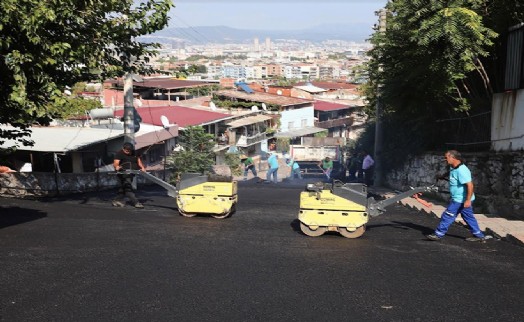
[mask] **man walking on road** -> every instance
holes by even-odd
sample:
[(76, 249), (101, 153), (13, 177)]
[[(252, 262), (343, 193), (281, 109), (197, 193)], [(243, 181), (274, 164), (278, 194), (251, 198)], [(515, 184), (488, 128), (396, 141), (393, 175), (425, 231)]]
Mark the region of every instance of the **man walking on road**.
[(279, 166), (278, 161), (278, 157), (276, 153), (269, 153), (269, 157), (267, 161), (268, 163), (269, 168), (266, 175), (266, 183), (271, 183), (271, 177), (273, 177), (273, 182), (276, 183), (278, 182), (278, 172)]
[[(113, 165), (116, 171), (127, 170), (135, 170), (146, 171), (140, 157), (136, 155), (134, 147), (131, 143), (125, 142), (122, 149), (115, 154)], [(118, 207), (124, 207), (126, 197), (130, 200), (134, 207), (139, 208), (144, 208), (144, 207), (135, 196), (132, 183), (134, 178), (134, 174), (119, 173), (118, 177), (120, 181), (120, 186), (117, 197), (112, 202), (113, 206)]]
[(480, 229), (477, 221), (474, 215), (472, 203), (475, 199), (474, 190), (471, 173), (468, 167), (462, 161), (460, 153), (455, 150), (450, 150), (445, 153), (446, 161), (450, 167), (449, 179), (449, 188), (451, 196), (451, 200), (447, 208), (442, 215), (440, 222), (434, 233), (426, 236), (429, 240), (436, 241), (442, 239), (448, 230), (449, 226), (455, 221), (459, 213), (468, 225), (473, 237), (466, 238), (466, 241), (474, 241), (485, 242), (486, 238)]

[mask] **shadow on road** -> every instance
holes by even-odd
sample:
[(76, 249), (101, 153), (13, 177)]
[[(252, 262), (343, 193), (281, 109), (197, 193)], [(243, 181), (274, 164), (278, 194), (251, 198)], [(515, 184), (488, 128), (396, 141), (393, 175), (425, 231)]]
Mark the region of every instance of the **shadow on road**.
[[(411, 222), (403, 222), (393, 221), (393, 223), (397, 226), (394, 226), (403, 229), (411, 229), (420, 231), (424, 236), (425, 238), (425, 236), (434, 232), (434, 228), (430, 228), (426, 226), (422, 226)], [(448, 232), (445, 237), (451, 237), (460, 239), (464, 239), (464, 237), (462, 236), (451, 234)]]
[(0, 216), (0, 229), (10, 226), (16, 225), (47, 217), (47, 213), (37, 210), (33, 209), (29, 209), (17, 207), (6, 207), (2, 209)]
[(290, 224), (290, 225), (293, 230), (293, 231), (298, 232), (303, 235), (302, 231), (301, 233), (300, 225), (300, 221), (298, 219), (294, 219)]

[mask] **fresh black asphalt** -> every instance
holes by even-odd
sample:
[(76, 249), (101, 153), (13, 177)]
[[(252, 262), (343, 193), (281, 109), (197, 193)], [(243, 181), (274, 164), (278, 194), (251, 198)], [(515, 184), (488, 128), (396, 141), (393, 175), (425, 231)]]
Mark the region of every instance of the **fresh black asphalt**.
[(43, 200), (0, 199), (0, 321), (522, 321), (524, 314), (524, 248), (493, 239), (484, 244), (464, 242), (469, 232), (457, 224), (442, 242), (430, 242), (423, 237), (437, 225), (437, 219), (398, 205), (390, 206), (385, 214), (370, 220), (366, 233), (359, 239), (347, 239), (333, 232), (317, 238), (302, 235), (297, 218), (301, 185), (240, 183), (238, 211), (230, 218), (219, 219), (203, 216), (188, 218), (178, 215), (174, 200), (158, 187), (140, 187), (138, 195), (146, 209), (114, 208), (110, 203), (112, 191)]

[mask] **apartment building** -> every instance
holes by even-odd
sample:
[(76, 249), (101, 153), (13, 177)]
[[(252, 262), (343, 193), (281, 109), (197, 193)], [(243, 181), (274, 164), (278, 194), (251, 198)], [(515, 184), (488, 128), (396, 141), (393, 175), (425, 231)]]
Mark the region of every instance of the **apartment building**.
[(247, 76), (246, 72), (246, 68), (245, 66), (229, 64), (223, 64), (222, 67), (221, 74), (222, 72), (222, 77), (239, 79), (237, 78), (246, 78)]

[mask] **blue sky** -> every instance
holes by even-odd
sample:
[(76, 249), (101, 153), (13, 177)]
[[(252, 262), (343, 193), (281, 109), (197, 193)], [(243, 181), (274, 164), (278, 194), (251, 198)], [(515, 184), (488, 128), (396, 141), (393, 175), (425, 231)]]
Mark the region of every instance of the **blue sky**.
[(370, 25), (370, 30), (379, 18), (373, 13), (386, 5), (387, 0), (242, 0), (174, 0), (175, 7), (171, 12), (171, 20), (169, 26), (174, 27), (216, 26), (221, 25), (235, 28), (265, 30), (286, 30), (303, 29), (325, 24), (366, 23)]

